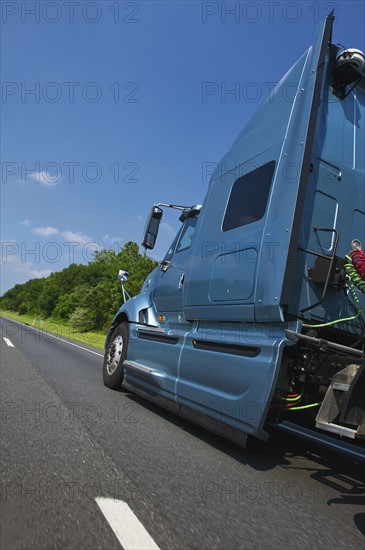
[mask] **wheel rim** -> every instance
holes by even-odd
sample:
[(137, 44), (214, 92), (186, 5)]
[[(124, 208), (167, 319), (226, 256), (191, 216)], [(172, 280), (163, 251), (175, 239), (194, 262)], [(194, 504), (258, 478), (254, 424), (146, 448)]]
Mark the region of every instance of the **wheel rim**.
[(107, 356), (106, 367), (108, 375), (113, 375), (119, 365), (121, 358), (123, 347), (123, 340), (122, 336), (118, 335), (113, 341), (109, 347)]

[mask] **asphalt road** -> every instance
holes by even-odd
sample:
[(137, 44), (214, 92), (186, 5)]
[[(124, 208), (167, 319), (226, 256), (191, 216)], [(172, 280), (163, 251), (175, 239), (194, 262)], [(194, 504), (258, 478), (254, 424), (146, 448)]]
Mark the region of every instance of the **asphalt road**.
[(2, 550), (55, 548), (110, 549), (115, 548), (208, 549), (363, 549), (365, 529), (365, 491), (363, 466), (314, 445), (281, 435), (266, 443), (253, 442), (244, 450), (127, 392), (113, 392), (102, 385), (101, 352), (88, 346), (76, 345), (1, 317), (1, 525), (0, 546)]

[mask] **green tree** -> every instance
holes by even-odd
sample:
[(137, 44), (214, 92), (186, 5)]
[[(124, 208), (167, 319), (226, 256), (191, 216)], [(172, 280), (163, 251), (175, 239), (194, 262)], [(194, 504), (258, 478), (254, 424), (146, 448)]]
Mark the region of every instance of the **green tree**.
[(86, 308), (77, 307), (70, 317), (70, 322), (72, 326), (76, 328), (81, 332), (86, 332), (90, 331), (93, 327), (92, 326), (92, 322), (90, 318), (90, 313)]
[(38, 300), (38, 306), (41, 314), (47, 318), (51, 316), (61, 293), (59, 287), (58, 287), (54, 277), (50, 276), (47, 280), (47, 283), (40, 294)]
[(116, 254), (114, 250), (110, 249), (102, 249), (102, 250), (94, 252), (94, 258), (96, 263), (107, 265), (113, 264), (116, 260)]
[(73, 264), (59, 272), (52, 273), (49, 277), (41, 279), (33, 279), (23, 284), (16, 285), (0, 298), (0, 304), (2, 308), (23, 313), (29, 313), (66, 320), (68, 319), (73, 323), (79, 323), (83, 330), (106, 328), (122, 303), (122, 295), (121, 286), (118, 280), (118, 271), (122, 269), (131, 273), (125, 288), (131, 296), (138, 294), (144, 281), (148, 275), (155, 267), (156, 263), (140, 254), (137, 244), (131, 241), (126, 243), (122, 250), (117, 254), (112, 250), (102, 250), (94, 253), (93, 261), (86, 265)]

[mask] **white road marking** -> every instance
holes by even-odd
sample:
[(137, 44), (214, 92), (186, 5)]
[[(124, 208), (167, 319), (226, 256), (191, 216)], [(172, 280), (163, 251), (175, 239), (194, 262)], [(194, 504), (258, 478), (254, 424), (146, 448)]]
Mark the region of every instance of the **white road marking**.
[(18, 324), (27, 326), (30, 329), (43, 333), (49, 334), (57, 339), (68, 344), (79, 348), (88, 352), (96, 355), (102, 357), (104, 357), (104, 355), (88, 349), (84, 347), (64, 339), (60, 337), (56, 334), (49, 332), (43, 329), (38, 329), (30, 325), (26, 325), (26, 324), (9, 318), (3, 317), (3, 318), (11, 321)]
[(10, 340), (8, 338), (4, 337), (3, 338), (3, 339), (8, 346), (10, 347), (14, 347), (14, 346)]
[(159, 548), (146, 530), (125, 501), (116, 500), (111, 498), (101, 498), (99, 497), (95, 499), (98, 505), (124, 550), (159, 550)]
[[(76, 347), (89, 352), (90, 353), (94, 354), (101, 357), (104, 357), (104, 355), (85, 348), (84, 347), (59, 337), (56, 334), (55, 336), (56, 338), (68, 344)], [(52, 333), (48, 333), (51, 334), (52, 336)]]

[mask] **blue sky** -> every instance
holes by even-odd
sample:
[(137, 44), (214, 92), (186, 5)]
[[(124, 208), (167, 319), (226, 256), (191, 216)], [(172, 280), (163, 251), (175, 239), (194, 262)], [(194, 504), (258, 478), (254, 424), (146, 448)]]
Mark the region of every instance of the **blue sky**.
[[(151, 204), (158, 202), (192, 205), (203, 201), (212, 169), (233, 142), (239, 132), (268, 94), (270, 89), (313, 42), (317, 23), (335, 8), (334, 42), (364, 50), (364, 3), (360, 1), (264, 2), (137, 1), (99, 0), (18, 2), (2, 0), (1, 59), (2, 96), (1, 164), (1, 218), (2, 262), (1, 293), (18, 283), (64, 269), (72, 262), (88, 262), (97, 247), (117, 249), (130, 240), (140, 243), (146, 217)], [(179, 224), (176, 213), (167, 213), (152, 257), (162, 259)]]

